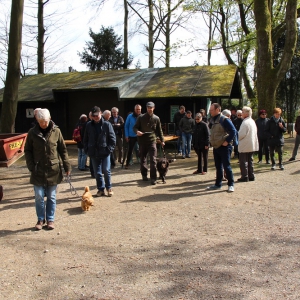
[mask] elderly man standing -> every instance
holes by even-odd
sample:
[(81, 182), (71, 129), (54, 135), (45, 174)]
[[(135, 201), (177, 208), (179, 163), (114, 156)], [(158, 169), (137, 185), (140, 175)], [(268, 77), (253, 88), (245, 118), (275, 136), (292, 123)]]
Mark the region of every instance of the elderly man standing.
[(154, 114), (155, 106), (153, 102), (148, 102), (146, 105), (147, 109), (146, 113), (138, 117), (136, 123), (133, 128), (138, 137), (138, 141), (140, 149), (140, 168), (143, 180), (146, 181), (148, 180), (147, 175), (148, 170), (147, 165), (147, 154), (149, 154), (150, 160), (150, 172), (151, 184), (154, 185), (156, 184), (157, 174), (156, 161), (157, 153), (156, 140), (157, 136), (160, 139), (162, 147), (165, 145), (164, 140), (161, 124), (159, 117)]
[(239, 139), (238, 151), (239, 153), (239, 161), (241, 173), (241, 178), (238, 179), (239, 182), (246, 182), (255, 180), (253, 164), (253, 153), (259, 149), (258, 139), (257, 134), (257, 127), (255, 122), (252, 118), (252, 108), (245, 106), (242, 110), (242, 115), (243, 121), (240, 127), (239, 134), (238, 133)]
[[(56, 195), (57, 185), (63, 180), (62, 170), (60, 164), (60, 158), (62, 162), (66, 175), (70, 174), (71, 168), (65, 143), (60, 130), (51, 120), (49, 109), (39, 109), (36, 115), (36, 117), (38, 124), (31, 128), (28, 133), (24, 150), (26, 162), (28, 168), (31, 174), (30, 177), (30, 183), (34, 185), (35, 200), (36, 212), (38, 220), (35, 226), (35, 230), (41, 230), (45, 222), (47, 221), (47, 229), (51, 230), (54, 229), (54, 222), (56, 206)], [(44, 201), (44, 197), (47, 197), (47, 202)]]
[(115, 161), (118, 157), (118, 162), (121, 163), (122, 163), (123, 151), (123, 135), (124, 123), (124, 119), (118, 114), (119, 110), (117, 107), (113, 107), (111, 110), (112, 115), (109, 119), (109, 121), (112, 125), (116, 136), (116, 145), (118, 149), (118, 156), (115, 148), (114, 156)]
[(102, 118), (101, 111), (99, 107), (96, 106), (91, 109), (93, 121), (87, 123), (84, 138), (84, 147), (85, 151), (90, 157), (91, 163), (92, 161), (98, 191), (96, 195), (98, 197), (105, 196), (105, 187), (107, 192), (107, 196), (110, 197), (113, 195), (111, 180), (111, 174), (110, 155), (114, 149), (116, 143), (116, 139), (115, 134), (112, 127), (110, 123), (106, 121)]
[(209, 126), (211, 130), (210, 142), (213, 147), (213, 152), (216, 170), (216, 179), (215, 184), (206, 188), (209, 190), (217, 190), (221, 189), (222, 185), (223, 173), (223, 167), (225, 172), (227, 180), (228, 188), (228, 192), (234, 192), (234, 182), (233, 173), (231, 168), (230, 161), (232, 151), (232, 147), (233, 139), (237, 133), (235, 128), (233, 124), (230, 119), (226, 117), (221, 114), (221, 106), (217, 103), (212, 103), (209, 111), (211, 116), (210, 122)]

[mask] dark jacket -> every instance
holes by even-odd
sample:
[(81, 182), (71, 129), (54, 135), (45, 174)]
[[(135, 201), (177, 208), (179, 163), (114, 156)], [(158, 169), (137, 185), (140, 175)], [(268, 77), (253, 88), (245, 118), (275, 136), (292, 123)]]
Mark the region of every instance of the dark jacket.
[(30, 180), (31, 184), (39, 186), (51, 186), (59, 184), (63, 180), (61, 161), (65, 172), (69, 172), (71, 170), (71, 166), (69, 162), (67, 149), (60, 130), (51, 120), (48, 126), (50, 126), (49, 130), (44, 137), (40, 129), (39, 124), (29, 130), (26, 141), (24, 150), (27, 167), (31, 173)]
[(202, 122), (196, 123), (192, 137), (192, 142), (194, 149), (204, 149), (204, 147), (209, 145), (209, 132), (207, 124), (205, 122), (201, 121)]
[(84, 148), (83, 143), (85, 130), (87, 122), (82, 122), (84, 123), (78, 122), (76, 126), (76, 127), (80, 126), (80, 131), (81, 141), (79, 142), (77, 142), (77, 147), (81, 149), (83, 149)]
[(233, 121), (232, 121), (237, 131), (239, 131), (241, 125), (243, 121), (243, 119), (241, 118), (236, 117)]
[(175, 130), (179, 130), (179, 126), (180, 120), (186, 115), (185, 111), (182, 115), (180, 112), (181, 111), (179, 111), (175, 113), (173, 117), (173, 121), (175, 124)]
[(259, 139), (266, 139), (268, 138), (266, 133), (265, 131), (267, 122), (269, 121), (269, 118), (263, 118), (259, 117), (255, 122), (257, 127), (257, 135)]
[(108, 122), (101, 118), (100, 122), (101, 128), (101, 132), (98, 136), (94, 120), (87, 123), (83, 141), (85, 153), (91, 157), (98, 156), (99, 152), (103, 153), (103, 155), (107, 154), (108, 155), (114, 150), (116, 143), (116, 137), (112, 125)]
[(124, 123), (124, 119), (120, 116), (118, 114), (117, 124), (121, 124), (119, 126), (115, 125), (114, 118), (113, 116), (110, 117), (108, 121), (111, 123), (114, 130), (115, 134), (121, 137), (123, 136)]
[(156, 143), (156, 139), (159, 138), (161, 142), (164, 142), (163, 131), (162, 133), (161, 123), (159, 117), (154, 114), (151, 116), (147, 113), (146, 113), (139, 116), (138, 117), (135, 124), (133, 128), (134, 132), (140, 131), (144, 133), (142, 136), (138, 136), (138, 143), (142, 145), (149, 145), (155, 143)]
[(179, 127), (180, 131), (186, 133), (193, 133), (193, 132), (195, 125), (195, 120), (193, 118), (189, 118), (186, 116), (185, 116), (180, 120)]
[[(266, 124), (265, 132), (268, 139), (268, 145), (271, 146), (275, 147), (276, 146), (283, 146), (284, 144), (284, 139), (283, 135), (286, 131), (286, 125), (284, 121), (280, 116), (279, 121), (276, 120), (274, 116), (272, 116), (268, 121)], [(281, 122), (283, 126), (283, 128), (280, 128), (278, 123)]]

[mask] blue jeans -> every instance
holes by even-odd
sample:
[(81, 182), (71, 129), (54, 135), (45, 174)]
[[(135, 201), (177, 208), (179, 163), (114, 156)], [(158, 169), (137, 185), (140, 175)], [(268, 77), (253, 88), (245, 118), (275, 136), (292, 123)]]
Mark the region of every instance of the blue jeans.
[(231, 168), (230, 161), (232, 151), (232, 147), (230, 144), (227, 146), (220, 146), (220, 147), (216, 149), (214, 147), (213, 152), (216, 170), (216, 178), (215, 185), (219, 187), (223, 186), (222, 185), (223, 173), (223, 169), (224, 169), (228, 182), (228, 186), (234, 186), (234, 182), (233, 173)]
[(180, 130), (176, 130), (176, 136), (180, 137), (177, 139), (177, 147), (178, 153), (182, 153), (182, 135)]
[(85, 169), (86, 164), (87, 156), (85, 153), (83, 148), (81, 149), (82, 148), (78, 148), (78, 169)]
[(102, 191), (106, 188), (107, 190), (111, 188), (111, 168), (110, 155), (109, 155), (105, 158), (99, 159), (95, 157), (90, 157), (91, 161), (93, 165), (94, 174), (96, 179), (96, 183), (98, 191)]
[[(48, 221), (54, 221), (55, 216), (56, 204), (56, 193), (57, 185), (43, 187), (45, 186), (38, 186), (34, 185), (36, 211), (36, 213), (39, 221), (43, 221), (45, 219)], [(46, 195), (47, 199), (46, 203), (45, 204), (44, 198)]]
[(193, 134), (189, 133), (182, 132), (182, 155), (185, 156), (190, 156), (191, 148), (192, 135)]

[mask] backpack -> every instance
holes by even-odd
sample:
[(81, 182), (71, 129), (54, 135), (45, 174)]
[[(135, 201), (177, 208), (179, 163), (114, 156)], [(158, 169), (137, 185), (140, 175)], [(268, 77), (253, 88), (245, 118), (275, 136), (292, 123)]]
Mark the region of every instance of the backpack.
[(73, 136), (72, 136), (74, 141), (79, 142), (81, 142), (81, 131), (82, 127), (81, 126), (77, 126), (74, 130), (73, 132)]
[[(233, 138), (232, 143), (233, 146), (238, 146), (239, 142), (238, 141), (238, 132), (236, 129), (236, 133)], [(221, 114), (219, 121), (223, 128), (223, 122), (226, 117), (222, 115)]]

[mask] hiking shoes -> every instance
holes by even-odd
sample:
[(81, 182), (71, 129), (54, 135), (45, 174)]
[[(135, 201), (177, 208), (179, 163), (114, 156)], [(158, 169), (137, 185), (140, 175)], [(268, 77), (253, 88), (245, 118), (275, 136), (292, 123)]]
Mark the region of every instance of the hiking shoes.
[(205, 189), (210, 190), (220, 190), (221, 188), (221, 187), (214, 185), (208, 187)]
[(100, 190), (99, 189), (96, 195), (98, 197), (100, 197), (105, 196), (105, 192), (103, 189), (102, 191)]
[(108, 197), (112, 197), (112, 196), (114, 193), (111, 188), (107, 190), (107, 195)]
[(45, 220), (41, 221), (43, 220), (38, 220), (38, 221), (35, 226), (36, 231), (37, 230), (41, 230), (42, 229), (45, 222)]
[(49, 230), (53, 230), (54, 228), (54, 222), (52, 221), (47, 221), (47, 229)]

